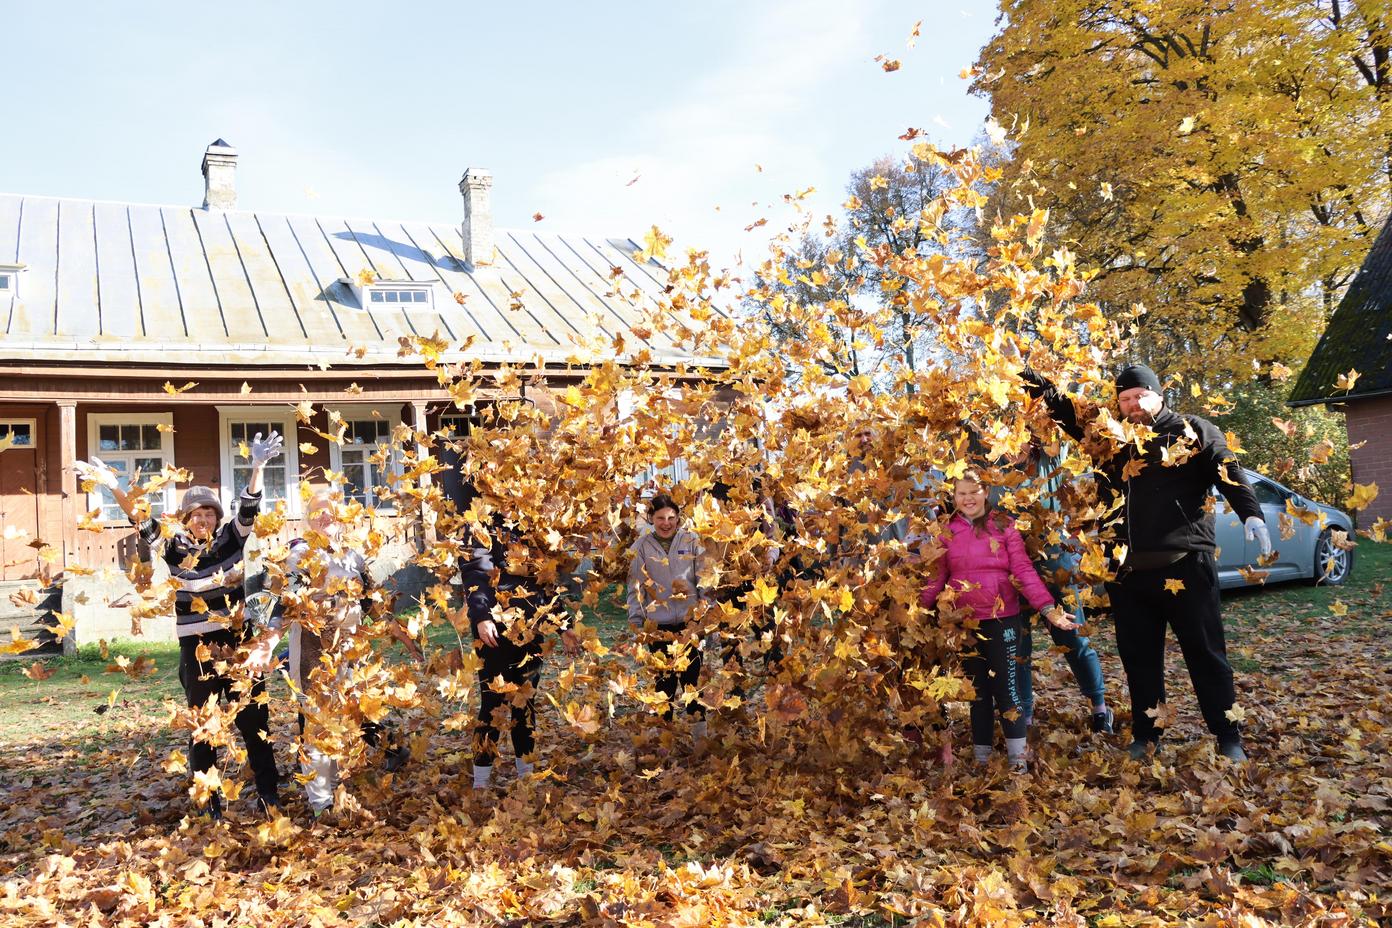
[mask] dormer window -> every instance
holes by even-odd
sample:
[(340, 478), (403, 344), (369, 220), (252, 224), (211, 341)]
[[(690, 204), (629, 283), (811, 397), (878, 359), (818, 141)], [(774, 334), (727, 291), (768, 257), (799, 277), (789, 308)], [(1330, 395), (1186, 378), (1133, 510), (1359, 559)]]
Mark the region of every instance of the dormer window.
[(387, 280), (376, 278), (366, 272), (357, 279), (341, 281), (349, 286), (357, 297), (361, 308), (368, 310), (378, 310), (402, 308), (433, 309), (433, 284), (426, 282), (407, 280)]
[(20, 273), (24, 269), (22, 265), (14, 265), (0, 264), (0, 299), (18, 296), (18, 292)]
[(424, 304), (428, 307), (431, 302), (431, 290), (427, 287), (411, 288), (391, 287), (374, 285), (366, 288), (370, 304)]

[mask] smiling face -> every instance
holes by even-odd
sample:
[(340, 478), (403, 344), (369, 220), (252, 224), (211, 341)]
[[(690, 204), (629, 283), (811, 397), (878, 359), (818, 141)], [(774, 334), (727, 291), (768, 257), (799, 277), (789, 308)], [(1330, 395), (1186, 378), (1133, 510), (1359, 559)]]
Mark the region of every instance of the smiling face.
[(656, 535), (660, 538), (665, 540), (673, 537), (678, 529), (680, 518), (678, 513), (674, 508), (666, 507), (652, 512), (651, 521)]
[(1118, 407), (1124, 419), (1138, 424), (1149, 424), (1164, 403), (1161, 396), (1145, 387), (1132, 387), (1118, 393)]
[(973, 521), (980, 518), (985, 513), (987, 504), (987, 493), (985, 487), (975, 480), (964, 478), (958, 480), (954, 488), (954, 506), (957, 512)]
[(218, 511), (209, 505), (192, 510), (185, 519), (185, 523), (191, 535), (198, 541), (205, 541), (213, 536), (218, 526), (219, 518)]
[(335, 525), (334, 503), (331, 497), (316, 494), (310, 501), (306, 518), (309, 528), (326, 536)]

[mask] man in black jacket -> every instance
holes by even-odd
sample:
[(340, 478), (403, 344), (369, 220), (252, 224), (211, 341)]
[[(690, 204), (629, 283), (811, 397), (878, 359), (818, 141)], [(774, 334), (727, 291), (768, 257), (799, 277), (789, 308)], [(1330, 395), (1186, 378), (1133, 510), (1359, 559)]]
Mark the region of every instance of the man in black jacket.
[[(1107, 585), (1115, 620), (1118, 651), (1124, 666), (1132, 703), (1132, 756), (1140, 760), (1159, 743), (1158, 708), (1164, 701), (1164, 656), (1166, 623), (1175, 630), (1207, 726), (1217, 739), (1220, 753), (1236, 762), (1246, 760), (1237, 724), (1227, 715), (1235, 702), (1233, 674), (1226, 655), (1215, 554), (1215, 525), (1209, 490), (1217, 488), (1243, 521), (1249, 540), (1257, 540), (1264, 555), (1272, 548), (1261, 509), (1244, 472), (1217, 427), (1197, 416), (1181, 416), (1165, 406), (1159, 379), (1147, 366), (1135, 365), (1122, 369), (1115, 382), (1118, 406), (1124, 420), (1148, 427), (1155, 433), (1140, 444), (1125, 444), (1097, 464), (1099, 479), (1120, 505), (1116, 542), (1125, 548), (1115, 580)], [(1072, 401), (1042, 377), (1028, 370), (1022, 374), (1032, 395), (1043, 398), (1054, 421), (1079, 442), (1085, 434)]]

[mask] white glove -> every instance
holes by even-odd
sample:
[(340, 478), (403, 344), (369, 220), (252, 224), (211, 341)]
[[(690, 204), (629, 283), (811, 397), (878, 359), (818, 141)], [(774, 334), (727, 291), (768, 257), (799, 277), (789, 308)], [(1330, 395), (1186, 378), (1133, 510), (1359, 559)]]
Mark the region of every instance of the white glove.
[(89, 482), (95, 486), (99, 486), (111, 489), (119, 488), (119, 478), (112, 468), (99, 458), (93, 456), (90, 461), (74, 461), (73, 468), (79, 482)]
[(283, 445), (283, 440), (278, 432), (272, 430), (263, 441), (261, 432), (256, 432), (250, 446), (250, 458), (253, 466), (263, 465), (281, 454)]
[(1259, 541), (1260, 550), (1263, 557), (1270, 554), (1272, 550), (1271, 540), (1268, 529), (1262, 517), (1253, 516), (1246, 519), (1244, 524), (1246, 531), (1246, 539)]

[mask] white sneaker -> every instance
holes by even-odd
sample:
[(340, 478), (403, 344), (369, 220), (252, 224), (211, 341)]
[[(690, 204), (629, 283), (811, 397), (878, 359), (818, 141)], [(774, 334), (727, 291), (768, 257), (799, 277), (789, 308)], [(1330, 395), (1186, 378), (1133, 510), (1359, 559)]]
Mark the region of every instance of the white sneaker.
[(518, 779), (524, 779), (532, 775), (535, 769), (533, 764), (519, 758), (515, 760), (515, 767)]

